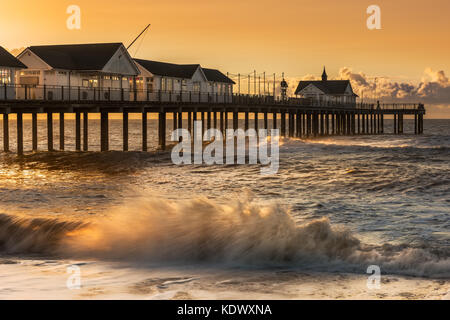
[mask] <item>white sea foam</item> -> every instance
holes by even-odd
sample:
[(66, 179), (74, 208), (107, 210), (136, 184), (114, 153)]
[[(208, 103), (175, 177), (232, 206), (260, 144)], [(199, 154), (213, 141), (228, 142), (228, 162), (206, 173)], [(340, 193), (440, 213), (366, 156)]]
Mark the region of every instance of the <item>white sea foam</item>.
[(345, 228), (332, 226), (327, 218), (317, 219), (299, 225), (292, 219), (288, 208), (279, 204), (259, 205), (249, 199), (229, 201), (226, 205), (204, 198), (179, 201), (170, 201), (161, 198), (143, 199), (114, 209), (105, 217), (98, 217), (87, 223), (76, 221), (60, 221), (56, 219), (31, 219), (0, 215), (0, 248), (7, 253), (36, 253), (49, 254), (72, 259), (88, 258), (125, 261), (134, 263), (191, 264), (219, 264), (223, 266), (231, 264), (262, 267), (283, 266), (313, 270), (356, 272), (363, 273), (368, 265), (378, 264), (385, 273), (444, 278), (450, 278), (450, 259), (446, 253), (437, 254), (427, 249), (388, 245), (373, 247), (360, 242), (357, 237)]

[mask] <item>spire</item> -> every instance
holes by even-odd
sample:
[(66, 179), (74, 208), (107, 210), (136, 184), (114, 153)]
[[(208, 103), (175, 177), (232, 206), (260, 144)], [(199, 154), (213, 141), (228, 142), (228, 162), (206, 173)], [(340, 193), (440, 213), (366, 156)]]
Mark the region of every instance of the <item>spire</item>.
[(327, 75), (326, 70), (324, 65), (324, 68), (322, 76), (322, 81), (327, 81)]

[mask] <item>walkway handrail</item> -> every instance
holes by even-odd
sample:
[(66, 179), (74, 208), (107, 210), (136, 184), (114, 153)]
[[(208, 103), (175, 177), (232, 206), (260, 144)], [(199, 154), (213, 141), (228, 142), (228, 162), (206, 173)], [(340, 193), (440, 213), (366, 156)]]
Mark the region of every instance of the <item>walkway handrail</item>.
[(57, 101), (80, 102), (116, 101), (149, 102), (192, 103), (218, 103), (248, 105), (292, 106), (293, 107), (305, 106), (354, 109), (359, 110), (419, 110), (424, 108), (422, 104), (416, 103), (343, 103), (335, 101), (326, 101), (309, 98), (297, 98), (291, 97), (283, 99), (279, 97), (271, 95), (253, 95), (228, 92), (214, 92), (162, 90), (151, 91), (143, 89), (100, 87), (68, 86), (44, 85), (30, 85), (4, 84), (0, 86), (0, 101)]

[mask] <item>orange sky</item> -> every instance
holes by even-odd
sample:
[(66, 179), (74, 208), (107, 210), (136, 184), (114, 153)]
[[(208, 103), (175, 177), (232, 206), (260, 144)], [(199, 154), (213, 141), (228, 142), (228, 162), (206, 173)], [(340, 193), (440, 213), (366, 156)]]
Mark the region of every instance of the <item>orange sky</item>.
[[(101, 42), (124, 42), (127, 46), (148, 22), (153, 24), (135, 57), (182, 63), (199, 63), (206, 67), (220, 68), (223, 72), (248, 73), (255, 69), (259, 72), (278, 73), (285, 72), (288, 77), (299, 77), (309, 74), (320, 75), (322, 67), (326, 65), (330, 77), (336, 77), (341, 67), (350, 67), (355, 72), (362, 72), (371, 76), (389, 76), (400, 81), (420, 81), (425, 69), (442, 70), (448, 75), (450, 71), (450, 0), (419, 1), (415, 0), (320, 0), (230, 0), (226, 1), (210, 0), (167, 0), (163, 1), (147, 0), (116, 1), (112, 0), (41, 0), (3, 1), (0, 13), (0, 45), (10, 49), (42, 44)], [(382, 21), (382, 30), (369, 31), (366, 26), (366, 8), (374, 3), (381, 7)], [(66, 8), (73, 4), (80, 6), (82, 14), (82, 28), (78, 31), (71, 31), (66, 28)], [(129, 51), (134, 55), (139, 43)]]

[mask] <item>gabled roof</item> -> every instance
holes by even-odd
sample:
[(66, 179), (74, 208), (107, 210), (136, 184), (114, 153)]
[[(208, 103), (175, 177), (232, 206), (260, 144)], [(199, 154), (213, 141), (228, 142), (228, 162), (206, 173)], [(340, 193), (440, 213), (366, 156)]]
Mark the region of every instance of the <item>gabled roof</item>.
[(348, 80), (328, 80), (326, 81), (320, 80), (316, 81), (300, 81), (298, 86), (295, 92), (295, 94), (299, 94), (300, 91), (304, 89), (311, 84), (315, 86), (326, 94), (345, 94), (346, 90), (349, 85), (351, 86), (350, 81)]
[(27, 68), (24, 64), (7, 51), (7, 50), (0, 46), (0, 67), (20, 68)]
[(195, 64), (183, 65), (154, 61), (138, 59), (133, 59), (139, 64), (150, 72), (155, 75), (161, 76), (178, 78), (187, 79), (191, 79), (196, 71), (200, 66), (199, 64)]
[(64, 45), (30, 46), (28, 49), (50, 66), (55, 69), (73, 70), (82, 71), (101, 71), (117, 51), (123, 44), (121, 43), (99, 43), (97, 44), (86, 44)]
[(208, 81), (224, 83), (233, 84), (235, 84), (236, 83), (218, 70), (214, 69), (202, 68), (205, 75)]

